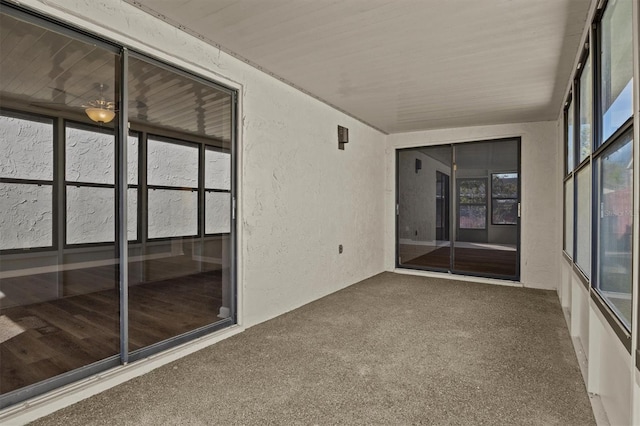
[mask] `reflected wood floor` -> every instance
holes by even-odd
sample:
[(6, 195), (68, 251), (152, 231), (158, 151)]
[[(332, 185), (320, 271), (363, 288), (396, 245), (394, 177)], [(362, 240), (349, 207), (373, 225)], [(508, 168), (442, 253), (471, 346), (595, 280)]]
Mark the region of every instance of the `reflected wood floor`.
[[(517, 261), (517, 251), (500, 250), (490, 249), (455, 248), (455, 259), (454, 270), (459, 271), (486, 274), (508, 276), (512, 277), (516, 275)], [(403, 265), (410, 266), (419, 266), (435, 268), (449, 269), (450, 265), (451, 252), (450, 247), (442, 247), (424, 255), (418, 257), (407, 262), (403, 262)]]
[[(0, 310), (3, 332), (10, 333), (12, 327), (16, 335), (0, 343), (0, 392), (5, 393), (89, 364), (119, 353), (119, 294), (115, 288), (91, 293), (75, 295), (46, 302), (8, 308)], [(222, 303), (220, 271), (210, 271), (183, 277), (136, 285), (129, 287), (129, 343), (131, 351), (221, 320), (217, 316)]]

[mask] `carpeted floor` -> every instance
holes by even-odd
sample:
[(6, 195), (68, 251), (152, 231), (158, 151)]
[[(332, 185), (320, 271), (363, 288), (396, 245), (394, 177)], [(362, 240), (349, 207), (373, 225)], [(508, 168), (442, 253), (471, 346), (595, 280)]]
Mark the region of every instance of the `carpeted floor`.
[(35, 425), (148, 425), (171, 424), (189, 425), (268, 424), (422, 424), (583, 425), (596, 424), (557, 297), (555, 292), (461, 282), (388, 273), (383, 273), (249, 330), (38, 421)]

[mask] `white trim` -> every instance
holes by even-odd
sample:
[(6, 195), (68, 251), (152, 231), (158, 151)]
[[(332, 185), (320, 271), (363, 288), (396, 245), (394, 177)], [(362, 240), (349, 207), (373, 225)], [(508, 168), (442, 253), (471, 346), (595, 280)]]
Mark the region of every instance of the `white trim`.
[(439, 272), (397, 268), (392, 271), (399, 274), (420, 276), (453, 280), (458, 281), (472, 282), (484, 284), (488, 284), (515, 287), (524, 287), (524, 284), (521, 282), (479, 277)]

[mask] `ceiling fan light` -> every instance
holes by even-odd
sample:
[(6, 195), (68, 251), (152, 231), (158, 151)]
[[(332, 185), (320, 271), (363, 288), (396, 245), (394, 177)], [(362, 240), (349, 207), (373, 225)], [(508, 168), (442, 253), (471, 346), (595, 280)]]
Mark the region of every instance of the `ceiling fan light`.
[(99, 123), (108, 123), (112, 121), (115, 116), (115, 112), (112, 110), (102, 108), (90, 107), (85, 109), (87, 116), (93, 121)]

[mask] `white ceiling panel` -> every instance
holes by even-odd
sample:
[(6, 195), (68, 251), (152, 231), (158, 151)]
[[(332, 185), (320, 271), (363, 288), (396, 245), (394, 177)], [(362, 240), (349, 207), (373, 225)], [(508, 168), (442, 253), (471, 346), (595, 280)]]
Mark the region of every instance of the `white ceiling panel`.
[(198, 34), (328, 103), (388, 133), (452, 127), (549, 120), (555, 120), (569, 78), (589, 9), (591, 0), (226, 0), (127, 0), (147, 11)]

